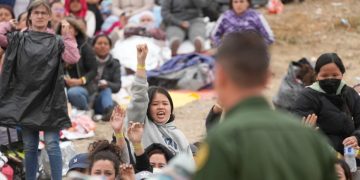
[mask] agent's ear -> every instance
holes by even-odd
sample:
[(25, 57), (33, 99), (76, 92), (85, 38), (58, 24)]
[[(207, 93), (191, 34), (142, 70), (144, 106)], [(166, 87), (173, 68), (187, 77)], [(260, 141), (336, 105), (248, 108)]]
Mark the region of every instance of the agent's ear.
[(265, 80), (264, 78), (263, 86), (266, 88), (270, 88), (270, 86), (273, 76), (273, 72), (269, 69), (268, 69), (265, 75)]
[(225, 87), (229, 80), (227, 77), (227, 76), (224, 69), (223, 65), (219, 64), (221, 63), (216, 63), (215, 68), (215, 77), (214, 84), (215, 88), (217, 91), (221, 91), (222, 88)]

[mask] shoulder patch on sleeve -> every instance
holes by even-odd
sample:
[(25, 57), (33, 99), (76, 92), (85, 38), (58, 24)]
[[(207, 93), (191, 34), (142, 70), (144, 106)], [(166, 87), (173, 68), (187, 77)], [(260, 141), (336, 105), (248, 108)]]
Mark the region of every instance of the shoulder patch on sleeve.
[(195, 159), (196, 167), (197, 171), (202, 169), (206, 162), (207, 162), (209, 154), (209, 145), (205, 142), (204, 141), (201, 145), (197, 154), (195, 157)]

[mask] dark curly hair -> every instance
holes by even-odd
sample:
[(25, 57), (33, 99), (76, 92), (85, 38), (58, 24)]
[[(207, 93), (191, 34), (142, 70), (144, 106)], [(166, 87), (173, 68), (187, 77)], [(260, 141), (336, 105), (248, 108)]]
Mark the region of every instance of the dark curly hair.
[(90, 144), (88, 148), (90, 164), (89, 169), (91, 173), (94, 163), (100, 160), (108, 160), (112, 162), (114, 166), (115, 172), (115, 176), (116, 178), (119, 174), (120, 158), (121, 149), (115, 144), (111, 143), (107, 140), (99, 140)]

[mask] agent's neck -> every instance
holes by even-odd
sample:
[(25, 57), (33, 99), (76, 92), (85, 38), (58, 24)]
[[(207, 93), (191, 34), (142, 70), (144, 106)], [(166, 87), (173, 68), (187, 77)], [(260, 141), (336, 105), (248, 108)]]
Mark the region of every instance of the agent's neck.
[(222, 105), (225, 110), (227, 111), (231, 109), (235, 106), (240, 102), (246, 99), (251, 97), (262, 96), (262, 95), (264, 88), (262, 87), (253, 87), (255, 88), (245, 89), (233, 89), (228, 93), (226, 93), (230, 95), (225, 97), (224, 97), (222, 101)]

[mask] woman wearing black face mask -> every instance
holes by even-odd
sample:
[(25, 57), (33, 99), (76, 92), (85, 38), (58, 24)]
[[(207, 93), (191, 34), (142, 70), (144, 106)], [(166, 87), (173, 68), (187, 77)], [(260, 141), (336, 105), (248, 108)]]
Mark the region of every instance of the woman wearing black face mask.
[(305, 88), (298, 98), (294, 105), (295, 113), (303, 117), (306, 117), (310, 115), (316, 115), (317, 119), (316, 124), (319, 128), (329, 139), (331, 144), (336, 151), (343, 153), (344, 146), (358, 147), (360, 139), (360, 98), (357, 92), (352, 88), (346, 85), (342, 79), (345, 72), (345, 68), (341, 60), (336, 53), (325, 53), (318, 58), (315, 67), (316, 77), (317, 81), (309, 87)]

